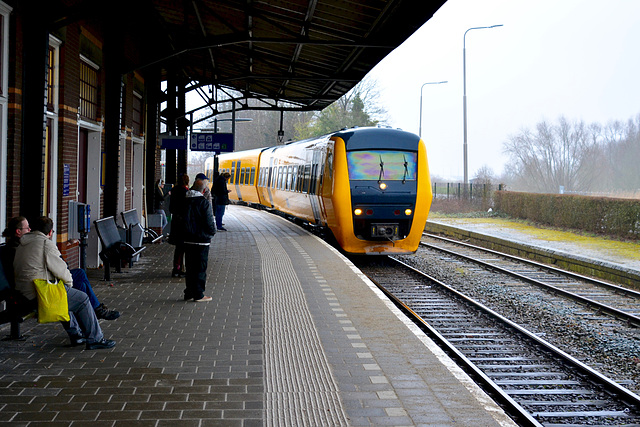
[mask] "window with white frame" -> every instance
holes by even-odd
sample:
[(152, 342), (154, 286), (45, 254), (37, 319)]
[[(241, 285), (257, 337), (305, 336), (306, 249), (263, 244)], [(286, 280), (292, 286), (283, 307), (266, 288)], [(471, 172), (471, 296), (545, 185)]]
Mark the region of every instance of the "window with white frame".
[(93, 120), (97, 120), (98, 106), (98, 67), (87, 60), (81, 57), (82, 61), (80, 63), (80, 115), (85, 118)]

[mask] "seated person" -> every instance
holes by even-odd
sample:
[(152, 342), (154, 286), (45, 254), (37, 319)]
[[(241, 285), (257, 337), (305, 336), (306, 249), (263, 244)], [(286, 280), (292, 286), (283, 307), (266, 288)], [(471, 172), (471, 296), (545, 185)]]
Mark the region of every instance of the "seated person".
[(116, 343), (112, 340), (105, 339), (94, 310), (92, 308), (87, 294), (71, 287), (73, 278), (56, 245), (51, 239), (53, 232), (53, 221), (47, 217), (40, 217), (33, 225), (32, 231), (20, 237), (20, 243), (16, 249), (14, 264), (15, 290), (28, 299), (33, 307), (37, 307), (37, 296), (33, 279), (45, 279), (56, 281), (62, 280), (66, 286), (70, 318), (70, 322), (61, 322), (70, 337), (71, 345), (86, 344), (87, 350), (113, 348)]
[[(20, 238), (31, 230), (27, 219), (21, 215), (10, 219), (5, 230), (1, 235), (7, 239), (6, 248), (2, 251), (0, 256), (5, 272), (10, 283), (14, 283), (13, 270), (13, 262), (15, 255), (15, 251), (19, 244)], [(84, 270), (80, 269), (72, 269), (71, 272), (73, 279), (73, 288), (77, 289), (87, 294), (90, 302), (96, 313), (97, 319), (113, 320), (121, 316), (118, 311), (108, 309), (104, 304), (100, 303), (93, 290)]]

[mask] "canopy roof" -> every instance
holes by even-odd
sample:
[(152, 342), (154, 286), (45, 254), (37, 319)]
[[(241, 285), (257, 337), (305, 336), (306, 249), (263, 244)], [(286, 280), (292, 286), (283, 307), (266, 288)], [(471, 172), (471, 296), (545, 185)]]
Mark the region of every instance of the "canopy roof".
[(66, 7), (56, 19), (55, 25), (59, 27), (69, 20), (88, 19), (101, 22), (106, 28), (116, 26), (123, 43), (126, 59), (123, 72), (138, 70), (157, 70), (165, 81), (171, 74), (183, 77), (187, 91), (209, 86), (231, 89), (240, 93), (240, 108), (249, 108), (247, 99), (261, 99), (260, 103), (251, 102), (252, 108), (277, 109), (321, 110), (339, 98), (359, 82), (375, 65), (419, 28), (444, 4), (445, 0), (136, 0), (127, 1), (62, 0)]

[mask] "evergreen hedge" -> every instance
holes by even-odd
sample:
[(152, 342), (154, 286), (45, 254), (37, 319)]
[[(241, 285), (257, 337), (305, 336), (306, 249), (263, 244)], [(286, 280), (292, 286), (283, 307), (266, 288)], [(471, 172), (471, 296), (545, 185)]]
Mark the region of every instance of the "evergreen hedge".
[(510, 216), (560, 228), (569, 228), (630, 239), (640, 239), (640, 200), (570, 195), (527, 193), (503, 191), (495, 191), (494, 196), (494, 206), (496, 210)]

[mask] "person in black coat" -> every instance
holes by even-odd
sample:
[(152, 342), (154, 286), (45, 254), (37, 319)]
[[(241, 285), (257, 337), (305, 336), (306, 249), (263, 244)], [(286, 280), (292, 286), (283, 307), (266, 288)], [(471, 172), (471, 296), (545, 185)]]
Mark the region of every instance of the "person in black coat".
[(210, 242), (216, 231), (215, 225), (210, 202), (204, 196), (206, 186), (204, 180), (196, 180), (191, 190), (186, 193), (184, 207), (182, 214), (182, 228), (181, 233), (184, 244), (185, 258), (187, 269), (184, 294), (184, 301), (207, 302), (213, 299), (209, 296), (204, 296), (206, 285), (207, 271)]
[(222, 220), (227, 206), (230, 202), (228, 197), (230, 190), (227, 189), (227, 182), (231, 175), (227, 172), (224, 172), (215, 179), (212, 186), (212, 193), (215, 198), (216, 207), (215, 208), (215, 218), (217, 230), (226, 231), (222, 224)]
[(186, 173), (178, 177), (178, 182), (172, 187), (169, 203), (169, 209), (172, 216), (171, 221), (171, 230), (169, 238), (169, 243), (175, 245), (173, 262), (172, 277), (184, 276), (185, 274), (183, 237), (181, 236), (182, 220), (181, 213), (184, 208), (185, 198), (186, 194), (189, 190), (189, 177)]

